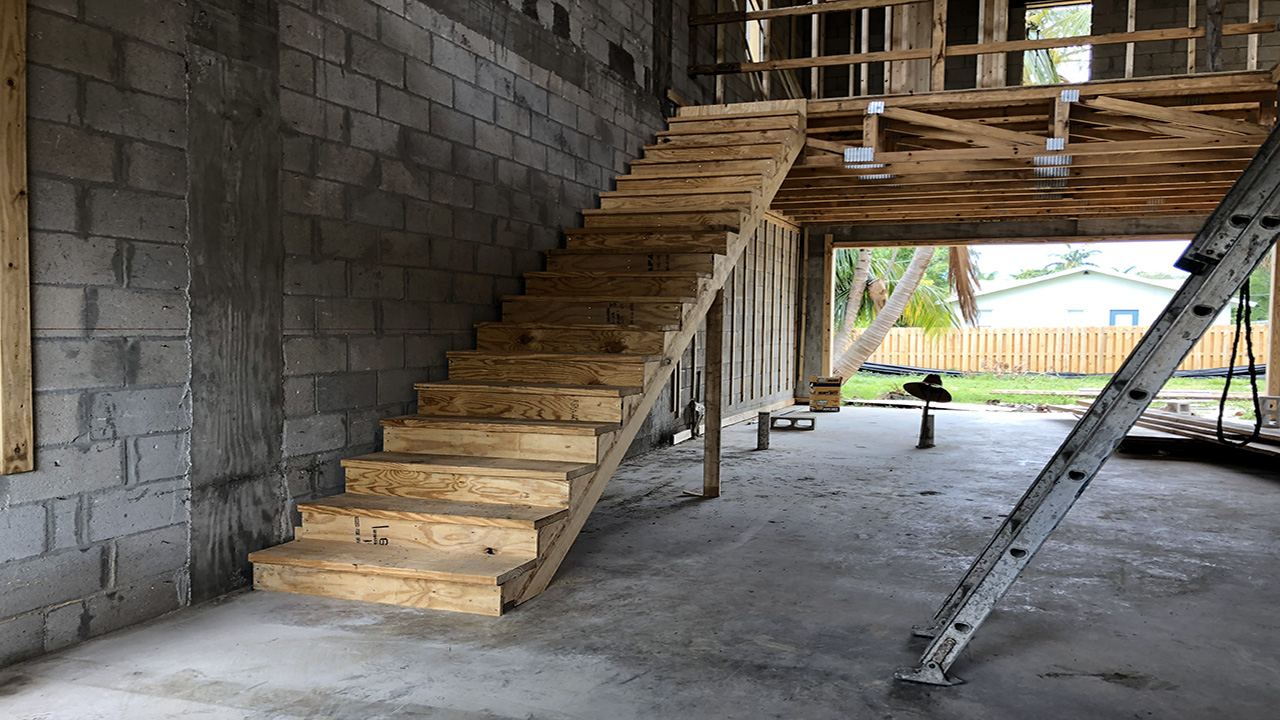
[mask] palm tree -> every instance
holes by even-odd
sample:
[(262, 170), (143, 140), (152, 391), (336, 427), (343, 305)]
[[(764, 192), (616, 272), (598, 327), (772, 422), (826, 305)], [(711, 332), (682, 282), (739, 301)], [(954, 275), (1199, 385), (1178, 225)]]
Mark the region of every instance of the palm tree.
[[(1024, 53), (1023, 85), (1057, 84), (1072, 81), (1062, 76), (1064, 70), (1079, 69), (1082, 65), (1086, 76), (1076, 81), (1086, 80), (1092, 49), (1084, 45), (1074, 47), (1032, 50)], [(1026, 39), (1077, 37), (1090, 34), (1092, 6), (1085, 4), (1065, 7), (1050, 7), (1028, 11), (1026, 15)]]

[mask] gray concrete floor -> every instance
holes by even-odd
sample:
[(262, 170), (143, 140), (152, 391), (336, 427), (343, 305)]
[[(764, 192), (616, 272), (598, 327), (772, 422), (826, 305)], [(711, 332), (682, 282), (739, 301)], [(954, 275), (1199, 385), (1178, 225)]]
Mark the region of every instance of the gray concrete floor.
[(914, 450), (918, 412), (850, 407), (820, 418), (817, 432), (774, 433), (772, 450), (754, 453), (754, 425), (726, 430), (725, 497), (709, 502), (680, 497), (701, 484), (699, 441), (638, 458), (621, 470), (550, 590), (511, 614), (494, 619), (262, 592), (244, 592), (0, 672), (0, 718), (419, 718), (791, 718), (1276, 718), (1280, 697), (1280, 475), (1201, 462), (1114, 457), (953, 668), (968, 684), (946, 689), (891, 681), (893, 668), (914, 663), (923, 647), (907, 633), (913, 623), (927, 620), (1072, 425), (1061, 416), (940, 412), (937, 449)]

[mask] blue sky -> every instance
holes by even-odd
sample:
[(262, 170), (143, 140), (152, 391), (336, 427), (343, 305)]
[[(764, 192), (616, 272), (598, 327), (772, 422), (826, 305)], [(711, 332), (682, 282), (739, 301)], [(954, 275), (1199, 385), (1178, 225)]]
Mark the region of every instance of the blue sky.
[[(1102, 251), (1089, 260), (1099, 267), (1124, 272), (1131, 268), (1151, 272), (1165, 272), (1180, 278), (1186, 274), (1172, 266), (1188, 245), (1188, 241), (1145, 241), (1141, 242), (1116, 242), (1083, 244), (1076, 246)], [(983, 273), (997, 272), (996, 280), (1006, 280), (1022, 270), (1043, 267), (1057, 260), (1052, 256), (1065, 252), (1067, 246), (1056, 244), (1039, 244), (1035, 245), (1008, 245), (974, 246), (979, 253), (978, 265)]]

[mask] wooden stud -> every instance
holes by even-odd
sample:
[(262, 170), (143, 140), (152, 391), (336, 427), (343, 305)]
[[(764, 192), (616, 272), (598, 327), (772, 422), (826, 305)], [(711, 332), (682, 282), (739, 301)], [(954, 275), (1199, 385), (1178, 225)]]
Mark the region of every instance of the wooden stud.
[[(864, 9), (860, 11), (861, 23), (861, 39), (860, 52), (865, 53), (870, 52), (870, 9)], [(859, 66), (860, 70), (860, 86), (858, 95), (870, 95), (869, 80), (870, 82), (870, 65), (864, 63)]]
[[(816, 58), (820, 56), (821, 40), (820, 32), (821, 26), (820, 21), (821, 15), (815, 14), (811, 16), (810, 29), (810, 58)], [(810, 71), (810, 98), (822, 98), (821, 77), (821, 68), (815, 65)], [(820, 0), (811, 0), (811, 4), (818, 5)]]
[(831, 376), (833, 363), (833, 317), (835, 288), (834, 253), (834, 236), (826, 233), (823, 238), (824, 260), (823, 280), (824, 286), (823, 314), (822, 323), (822, 348), (821, 369), (824, 376)]
[(948, 6), (947, 0), (933, 0), (932, 32), (931, 83), (929, 88), (933, 91), (940, 91), (945, 89), (946, 70), (946, 61), (947, 16)]
[(930, 0), (833, 0), (814, 4), (804, 4), (750, 12), (736, 11), (706, 15), (696, 15), (690, 18), (690, 25), (723, 24), (738, 24), (748, 21), (787, 17), (798, 17), (811, 15), (925, 2)]
[(0, 0), (0, 475), (34, 470), (34, 441), (30, 293), (29, 219), (27, 182), (26, 73), (26, 0)]
[[(1134, 63), (1135, 45), (1132, 41), (1125, 44), (1126, 53), (1125, 58), (1125, 78), (1132, 78), (1134, 71)], [(1127, 32), (1132, 33), (1136, 32), (1136, 0), (1128, 0), (1127, 13), (1127, 22), (1126, 26)]]
[(713, 498), (720, 496), (722, 421), (723, 413), (724, 321), (725, 294), (723, 289), (716, 292), (706, 318), (705, 392), (705, 416), (703, 498)]
[[(1259, 43), (1259, 36), (1255, 34), (1247, 37), (1247, 70), (1256, 70), (1258, 67)], [(1249, 0), (1248, 7), (1248, 23), (1255, 23), (1259, 21), (1259, 0)]]
[(1207, 56), (1207, 71), (1213, 73), (1223, 71), (1222, 51), (1223, 23), (1223, 15), (1222, 0), (1206, 0), (1206, 27), (1205, 31)]
[[(1196, 53), (1197, 49), (1197, 41), (1196, 37), (1187, 37), (1186, 62), (1186, 72), (1188, 75), (1196, 73), (1197, 61)], [(1197, 8), (1198, 0), (1188, 0), (1187, 23), (1187, 28), (1195, 30), (1198, 26), (1198, 10)]]
[[(979, 0), (979, 47), (1007, 41), (1008, 35), (1008, 14), (1009, 0)], [(1004, 87), (1006, 83), (1007, 67), (1007, 58), (1002, 52), (997, 54), (979, 54), (977, 62), (977, 87), (982, 88)]]
[(1274, 397), (1280, 397), (1280, 332), (1277, 328), (1276, 319), (1280, 317), (1280, 244), (1273, 249), (1271, 260), (1272, 270), (1270, 288), (1269, 333), (1269, 346), (1267, 358), (1266, 395)]

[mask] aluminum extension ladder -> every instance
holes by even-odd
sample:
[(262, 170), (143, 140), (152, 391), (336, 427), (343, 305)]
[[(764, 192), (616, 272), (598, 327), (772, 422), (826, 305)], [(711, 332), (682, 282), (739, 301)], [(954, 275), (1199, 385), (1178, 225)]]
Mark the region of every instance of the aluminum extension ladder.
[(896, 679), (938, 685), (951, 685), (963, 682), (946, 674), (968, 642), (1054, 530), (1174, 371), (1272, 247), (1280, 233), (1280, 129), (1275, 129), (1175, 265), (1192, 274), (1050, 460), (928, 625), (912, 628), (915, 635), (932, 638), (917, 667), (895, 672)]

